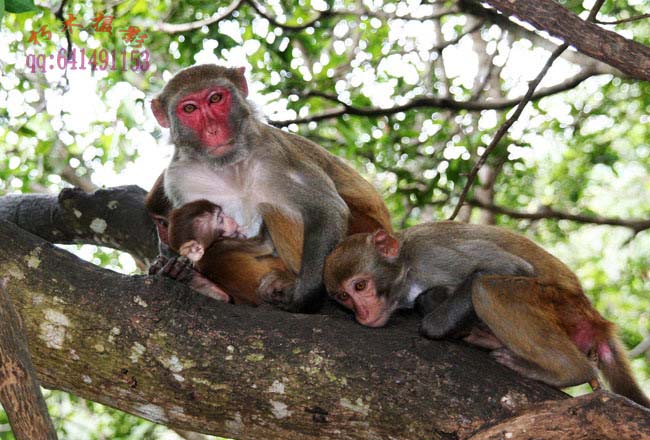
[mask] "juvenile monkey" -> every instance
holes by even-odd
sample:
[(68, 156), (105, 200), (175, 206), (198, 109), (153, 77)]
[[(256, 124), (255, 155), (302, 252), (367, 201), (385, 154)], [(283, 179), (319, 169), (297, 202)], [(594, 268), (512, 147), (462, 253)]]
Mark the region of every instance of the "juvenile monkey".
[(634, 379), (622, 346), (615, 334), (615, 326), (598, 314), (584, 294), (577, 278), (566, 265), (523, 236), (498, 227), (450, 222), (437, 222), (415, 226), (393, 236), (385, 231), (352, 235), (339, 244), (326, 260), (324, 278), (328, 293), (346, 307), (352, 309), (358, 322), (373, 327), (383, 326), (396, 308), (423, 304), (426, 312), (421, 328), (422, 333), (431, 338), (452, 336), (464, 338), (468, 342), (490, 349), (498, 362), (524, 375), (557, 387), (565, 387), (588, 382), (597, 389), (599, 367), (614, 391), (648, 408), (650, 403)]
[[(243, 68), (232, 69), (211, 65), (201, 65), (182, 70), (168, 82), (159, 96), (152, 101), (152, 111), (161, 126), (169, 128), (175, 150), (171, 163), (152, 189), (147, 199), (162, 241), (167, 231), (165, 208), (177, 208), (189, 202), (205, 199), (221, 207), (227, 215), (233, 218), (247, 237), (256, 237), (264, 225), (276, 254), (289, 271), (298, 274), (294, 282), (286, 284), (278, 271), (272, 271), (265, 275), (264, 285), (270, 287), (261, 292), (264, 300), (290, 310), (312, 310), (320, 305), (323, 263), (326, 256), (347, 233), (370, 232), (380, 228), (391, 230), (390, 219), (384, 202), (375, 189), (353, 169), (321, 147), (306, 139), (272, 127), (258, 120), (246, 99), (248, 90)], [(243, 277), (250, 269), (243, 265), (229, 271)], [(280, 290), (273, 286), (284, 285)]]
[[(187, 258), (193, 263), (193, 267), (219, 287), (235, 303), (257, 305), (261, 303), (259, 291), (269, 288), (263, 283), (270, 278), (265, 276), (270, 273), (274, 273), (273, 281), (279, 284), (272, 287), (279, 290), (285, 285), (290, 285), (295, 279), (295, 275), (289, 271), (281, 260), (273, 255), (274, 250), (269, 238), (264, 234), (248, 239), (244, 236), (235, 220), (224, 214), (220, 207), (206, 200), (198, 200), (184, 205), (172, 211), (169, 217), (168, 237), (170, 247), (182, 256)], [(214, 286), (199, 286), (198, 290), (210, 296)], [(247, 267), (246, 273), (239, 271), (242, 264)]]

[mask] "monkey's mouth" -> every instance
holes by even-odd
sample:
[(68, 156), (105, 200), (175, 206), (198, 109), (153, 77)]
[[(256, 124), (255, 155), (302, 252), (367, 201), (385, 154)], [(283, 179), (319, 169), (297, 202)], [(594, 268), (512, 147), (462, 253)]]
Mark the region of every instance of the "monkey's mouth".
[(369, 316), (364, 319), (360, 319), (357, 315), (357, 321), (361, 324), (365, 326), (372, 327), (381, 327), (385, 325), (389, 318), (391, 314), (383, 314), (379, 315), (373, 315)]
[(204, 149), (212, 155), (216, 156), (220, 156), (229, 152), (232, 148), (232, 143), (231, 139), (221, 142), (217, 142), (212, 144), (206, 139), (204, 143)]

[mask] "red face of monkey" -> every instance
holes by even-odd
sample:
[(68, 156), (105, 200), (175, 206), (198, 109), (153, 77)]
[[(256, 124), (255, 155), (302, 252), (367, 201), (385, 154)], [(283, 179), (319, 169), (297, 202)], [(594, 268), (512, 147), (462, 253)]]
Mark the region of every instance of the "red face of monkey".
[(211, 87), (184, 96), (176, 103), (175, 112), (180, 122), (187, 127), (193, 130), (205, 148), (215, 155), (221, 155), (230, 149), (231, 136), (228, 117), (232, 99), (230, 91), (223, 87)]
[[(385, 231), (379, 230), (372, 234), (357, 234), (347, 238), (326, 258), (324, 273), (325, 284), (331, 296), (341, 304), (354, 312), (356, 320), (363, 325), (371, 327), (380, 327), (386, 324), (391, 315), (398, 305), (398, 299), (392, 297), (386, 283), (395, 277), (391, 275), (395, 270), (394, 263), (398, 257), (400, 246), (397, 239)], [(387, 291), (381, 294), (382, 289)]]
[[(244, 75), (245, 68), (229, 69), (206, 65), (186, 69), (182, 81), (180, 75), (172, 79), (165, 87), (162, 93), (151, 101), (151, 108), (157, 120), (162, 127), (171, 128), (172, 139), (178, 148), (186, 148), (197, 149), (218, 158), (229, 157), (229, 153), (238, 153), (234, 146), (235, 137), (241, 134), (239, 126), (242, 120), (250, 116), (250, 110), (245, 101), (248, 94), (248, 88)], [(208, 79), (211, 75), (219, 78), (213, 82)], [(244, 152), (246, 147), (237, 147)]]
[(393, 310), (386, 305), (385, 298), (377, 295), (374, 278), (369, 274), (358, 274), (346, 280), (341, 283), (341, 290), (333, 294), (334, 299), (347, 308), (353, 310), (356, 319), (360, 324), (371, 327), (380, 327), (386, 324)]

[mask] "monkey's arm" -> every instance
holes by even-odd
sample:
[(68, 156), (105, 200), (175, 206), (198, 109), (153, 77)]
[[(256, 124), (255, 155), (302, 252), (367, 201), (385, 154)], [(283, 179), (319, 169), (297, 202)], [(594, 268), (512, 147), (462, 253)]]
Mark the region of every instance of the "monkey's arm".
[(392, 233), (392, 227), (389, 214), (384, 202), (374, 189), (366, 181), (358, 182), (362, 177), (356, 176), (357, 182), (350, 182), (342, 188), (338, 188), (341, 196), (349, 208), (350, 212), (350, 217), (348, 235), (365, 232), (373, 232), (382, 229)]
[[(265, 300), (291, 311), (315, 311), (322, 303), (322, 278), (324, 261), (329, 252), (344, 238), (347, 228), (349, 213), (347, 206), (335, 190), (332, 181), (320, 170), (315, 170), (306, 163), (302, 169), (288, 171), (285, 180), (277, 183), (279, 188), (289, 188), (286, 195), (288, 208), (300, 214), (302, 222), (302, 243), (295, 238), (295, 225), (288, 225), (282, 221), (282, 216), (269, 214), (281, 209), (275, 206), (273, 211), (265, 208), (266, 215), (263, 215), (266, 226), (278, 253), (284, 262), (288, 264), (295, 258), (297, 245), (301, 244), (301, 261), (297, 280), (293, 287), (273, 292)], [(288, 235), (293, 234), (293, 239), (288, 241)]]
[[(421, 332), (426, 336), (430, 338), (437, 339), (455, 335), (463, 332), (476, 323), (477, 319), (472, 302), (472, 286), (474, 282), (482, 273), (476, 272), (469, 276), (458, 286), (454, 292), (436, 306), (434, 302), (429, 302), (428, 306), (432, 309), (423, 319), (421, 325)], [(426, 295), (430, 295), (438, 292), (439, 287), (434, 287), (424, 292), (419, 296)], [(422, 300), (424, 305), (427, 305), (426, 298)]]

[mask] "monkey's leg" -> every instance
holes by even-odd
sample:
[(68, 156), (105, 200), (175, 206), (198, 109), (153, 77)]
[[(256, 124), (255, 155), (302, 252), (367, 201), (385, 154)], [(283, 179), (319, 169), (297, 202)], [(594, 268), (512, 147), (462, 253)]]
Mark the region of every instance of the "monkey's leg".
[(494, 355), (497, 361), (528, 377), (559, 387), (570, 386), (588, 382), (597, 377), (597, 371), (585, 354), (579, 350), (560, 325), (557, 314), (547, 296), (558, 297), (557, 293), (543, 290), (557, 288), (553, 286), (541, 286), (535, 278), (496, 276), (485, 276), (475, 281), (472, 290), (472, 301), (477, 315), (509, 350), (495, 350)]
[(477, 321), (471, 299), (472, 293), (471, 287), (476, 277), (473, 275), (467, 278), (451, 295), (442, 302), (423, 318), (420, 329), (421, 333), (430, 338), (437, 339), (456, 335), (466, 330)]
[(185, 257), (176, 257), (167, 259), (160, 269), (154, 274), (166, 276), (189, 285), (193, 289), (203, 294), (219, 301), (230, 302), (232, 298), (214, 283), (192, 268), (190, 260)]

